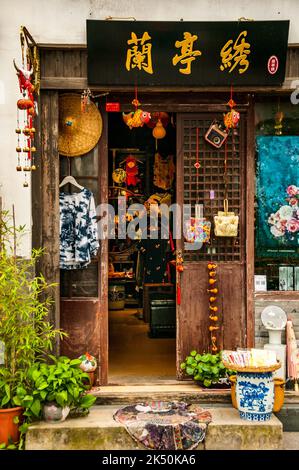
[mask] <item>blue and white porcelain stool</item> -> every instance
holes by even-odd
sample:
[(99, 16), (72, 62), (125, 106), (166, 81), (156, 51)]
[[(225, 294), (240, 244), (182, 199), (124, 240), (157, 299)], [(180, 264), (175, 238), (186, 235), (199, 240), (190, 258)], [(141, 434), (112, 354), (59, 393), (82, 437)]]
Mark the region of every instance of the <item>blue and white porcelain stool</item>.
[(247, 368), (242, 370), (241, 368), (237, 371), (236, 392), (236, 396), (237, 404), (241, 419), (253, 421), (266, 421), (271, 419), (274, 403), (274, 386), (273, 373), (280, 365), (275, 365), (272, 367), (264, 368)]
[(274, 389), (273, 372), (237, 372), (236, 394), (237, 404), (241, 419), (244, 419), (252, 421), (266, 421), (271, 418), (274, 402)]

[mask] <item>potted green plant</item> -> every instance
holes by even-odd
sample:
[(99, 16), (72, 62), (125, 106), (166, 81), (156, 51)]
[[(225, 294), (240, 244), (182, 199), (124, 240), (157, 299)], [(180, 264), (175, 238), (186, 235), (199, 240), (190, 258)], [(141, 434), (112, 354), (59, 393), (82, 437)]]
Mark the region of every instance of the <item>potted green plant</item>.
[(202, 386), (207, 388), (211, 387), (218, 388), (229, 388), (229, 382), (228, 380), (229, 376), (234, 374), (234, 371), (227, 370), (221, 361), (221, 353), (215, 354), (206, 353), (200, 354), (195, 350), (193, 350), (180, 365), (181, 368), (187, 375), (192, 377), (195, 382)]
[(51, 302), (50, 295), (51, 287), (42, 275), (37, 275), (37, 262), (42, 254), (42, 250), (33, 250), (32, 255), (29, 259), (17, 257), (17, 245), (20, 235), (24, 232), (24, 227), (15, 228), (14, 217), (10, 216), (8, 212), (2, 211), (0, 215), (0, 348), (2, 352), (0, 356), (0, 444), (4, 442), (6, 444), (17, 441), (19, 436), (19, 425), (26, 410), (27, 415), (37, 415), (36, 403), (27, 405), (25, 399), (32, 386), (28, 377), (28, 371), (36, 361), (45, 360), (47, 352), (52, 350), (54, 340), (58, 337), (63, 338), (64, 332), (54, 329), (47, 319)]
[(26, 398), (32, 409), (32, 405), (38, 412), (38, 418), (42, 415), (46, 421), (53, 422), (63, 421), (71, 410), (88, 410), (94, 403), (96, 399), (93, 395), (85, 393), (89, 388), (89, 376), (79, 368), (81, 362), (78, 358), (72, 360), (67, 357), (63, 356), (57, 358), (50, 356), (53, 364), (39, 363), (34, 364), (28, 371), (28, 378), (33, 382), (33, 391), (31, 395)]

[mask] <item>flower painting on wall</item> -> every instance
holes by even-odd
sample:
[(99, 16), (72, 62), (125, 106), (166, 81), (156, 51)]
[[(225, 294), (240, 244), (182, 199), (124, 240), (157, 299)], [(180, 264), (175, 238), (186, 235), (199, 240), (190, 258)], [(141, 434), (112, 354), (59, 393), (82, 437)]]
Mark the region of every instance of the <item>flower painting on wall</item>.
[(289, 254), (293, 257), (299, 257), (299, 136), (257, 136), (257, 145), (258, 158), (257, 163), (257, 179), (256, 192), (258, 209), (256, 231), (256, 243), (257, 255), (265, 257), (285, 256)]

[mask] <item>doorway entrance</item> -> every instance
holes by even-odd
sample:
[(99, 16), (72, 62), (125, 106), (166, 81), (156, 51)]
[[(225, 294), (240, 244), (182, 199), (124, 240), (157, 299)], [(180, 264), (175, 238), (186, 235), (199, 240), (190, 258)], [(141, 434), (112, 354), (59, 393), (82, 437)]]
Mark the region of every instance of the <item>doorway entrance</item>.
[[(109, 113), (108, 118), (108, 197), (110, 216), (108, 251), (109, 266), (108, 273), (108, 304), (109, 356), (108, 377), (109, 383), (149, 383), (176, 379), (176, 310), (175, 277), (175, 246), (171, 236), (166, 233), (158, 207), (161, 203), (169, 206), (175, 202), (176, 194), (176, 141), (175, 114), (153, 113), (151, 121), (141, 127), (131, 129), (126, 124), (127, 116), (120, 113)], [(154, 139), (153, 130), (158, 122), (159, 130), (166, 135), (161, 139)]]

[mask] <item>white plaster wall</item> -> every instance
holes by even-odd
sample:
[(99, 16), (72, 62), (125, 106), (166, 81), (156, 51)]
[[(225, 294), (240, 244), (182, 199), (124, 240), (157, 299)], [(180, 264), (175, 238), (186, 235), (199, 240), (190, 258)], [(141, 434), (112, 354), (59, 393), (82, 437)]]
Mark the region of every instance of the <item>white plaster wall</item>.
[(268, 20), (291, 19), (289, 43), (299, 43), (299, 0), (137, 0), (4, 0), (0, 0), (0, 133), (1, 137), (0, 172), (0, 191), (5, 207), (10, 209), (14, 202), (16, 209), (17, 223), (26, 224), (28, 231), (27, 237), (22, 241), (21, 254), (26, 255), (30, 252), (31, 242), (30, 230), (31, 226), (31, 199), (30, 188), (22, 188), (23, 176), (15, 172), (16, 160), (15, 151), (16, 141), (15, 130), (16, 120), (16, 102), (18, 95), (18, 84), (12, 64), (14, 56), (20, 63), (19, 28), (22, 24), (26, 26), (38, 43), (86, 43), (85, 22), (86, 18), (97, 19), (104, 19), (109, 16), (116, 17), (126, 17), (133, 16), (138, 20), (170, 20), (177, 21), (182, 18), (186, 21), (213, 21), (236, 20), (241, 17), (252, 18), (256, 20)]

